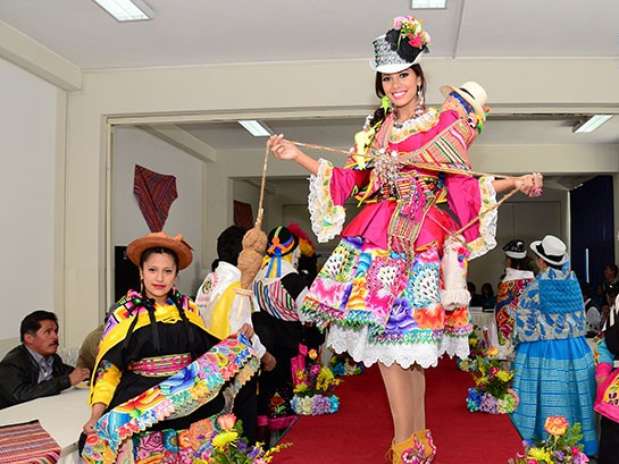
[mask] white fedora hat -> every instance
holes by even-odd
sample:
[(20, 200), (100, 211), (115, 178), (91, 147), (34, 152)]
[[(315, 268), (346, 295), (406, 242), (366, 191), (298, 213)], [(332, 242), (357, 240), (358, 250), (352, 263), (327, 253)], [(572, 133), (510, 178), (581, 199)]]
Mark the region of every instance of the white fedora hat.
[(530, 247), (535, 254), (548, 263), (555, 265), (562, 265), (568, 260), (567, 247), (563, 241), (552, 235), (546, 235), (542, 240), (534, 241), (531, 243)]
[(456, 93), (472, 106), (478, 116), (483, 120), (485, 120), (485, 111), (483, 107), (487, 102), (487, 93), (481, 85), (473, 81), (463, 83), (460, 87), (455, 87), (447, 85), (440, 87), (443, 96), (447, 97), (452, 92)]

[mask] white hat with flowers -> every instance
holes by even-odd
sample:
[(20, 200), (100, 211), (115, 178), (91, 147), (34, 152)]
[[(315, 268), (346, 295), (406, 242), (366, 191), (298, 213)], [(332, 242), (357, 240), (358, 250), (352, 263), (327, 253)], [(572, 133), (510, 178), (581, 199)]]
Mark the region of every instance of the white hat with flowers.
[(394, 19), (392, 28), (385, 34), (378, 37), (372, 42), (374, 50), (374, 57), (370, 62), (370, 66), (374, 71), (384, 73), (395, 73), (401, 71), (410, 67), (418, 61), (422, 52), (429, 52), (430, 36), (424, 29), (421, 21), (412, 16), (399, 16)]

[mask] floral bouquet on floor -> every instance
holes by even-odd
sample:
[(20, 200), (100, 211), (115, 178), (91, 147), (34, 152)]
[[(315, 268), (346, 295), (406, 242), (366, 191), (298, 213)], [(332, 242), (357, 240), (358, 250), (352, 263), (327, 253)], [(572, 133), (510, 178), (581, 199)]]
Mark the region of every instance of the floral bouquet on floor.
[(582, 439), (581, 426), (578, 422), (570, 427), (566, 418), (562, 416), (549, 416), (545, 422), (545, 430), (550, 434), (546, 440), (531, 444), (524, 442), (524, 451), (508, 461), (509, 464), (585, 464), (589, 462), (588, 457), (584, 454), (582, 445), (580, 443)]
[(488, 346), (484, 338), (481, 328), (475, 325), (468, 338), (469, 346), (469, 357), (461, 359), (459, 357), (456, 362), (458, 368), (468, 373), (471, 369), (475, 369), (475, 359), (479, 356), (483, 356)]
[(273, 447), (267, 451), (263, 449), (261, 444), (250, 445), (246, 439), (242, 437), (242, 425), (233, 414), (226, 414), (217, 418), (217, 424), (221, 430), (214, 437), (212, 441), (212, 446), (213, 450), (210, 458), (206, 461), (193, 461), (199, 464), (265, 464), (271, 462), (274, 454), (292, 445), (287, 443)]
[(513, 376), (512, 372), (504, 368), (505, 363), (497, 359), (498, 349), (493, 346), (485, 351), (485, 356), (478, 356), (468, 365), (468, 370), (472, 375), (476, 386), (469, 388), (466, 401), (467, 405), (467, 409), (471, 412), (475, 412), (479, 411), (494, 414), (501, 414), (512, 413), (517, 407), (519, 400), (515, 391), (509, 387)]
[(350, 376), (359, 375), (363, 373), (365, 369), (363, 363), (358, 363), (353, 360), (346, 352), (341, 354), (334, 354), (331, 358), (329, 364), (332, 371), (336, 377)]
[(271, 431), (276, 431), (283, 430), (291, 426), (295, 421), (297, 417), (295, 413), (291, 409), (290, 402), (285, 398), (292, 398), (291, 394), (282, 395), (278, 390), (270, 399), (269, 404), (268, 426)]
[(334, 388), (342, 382), (337, 379), (331, 369), (320, 365), (317, 351), (313, 349), (309, 350), (303, 345), (299, 345), (299, 354), (291, 359), (291, 365), (293, 381), (293, 396), (290, 403), (292, 410), (300, 415), (318, 415), (335, 413), (339, 408), (339, 398), (333, 394)]

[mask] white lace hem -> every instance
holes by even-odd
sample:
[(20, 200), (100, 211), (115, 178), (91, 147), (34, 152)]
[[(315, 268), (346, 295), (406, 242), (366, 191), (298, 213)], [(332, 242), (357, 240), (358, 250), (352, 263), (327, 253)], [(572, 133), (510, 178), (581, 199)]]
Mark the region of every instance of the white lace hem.
[(368, 327), (359, 330), (347, 329), (332, 325), (327, 333), (326, 344), (339, 354), (346, 352), (357, 362), (362, 362), (367, 367), (379, 362), (390, 367), (394, 362), (406, 369), (417, 363), (423, 368), (436, 367), (439, 359), (443, 354), (465, 358), (469, 355), (468, 337), (443, 337), (440, 347), (432, 344), (369, 344), (368, 339)]
[(318, 242), (323, 243), (332, 239), (340, 233), (343, 227), (345, 220), (345, 211), (343, 207), (334, 204), (330, 194), (330, 183), (332, 175), (333, 166), (330, 162), (320, 158), (317, 174), (309, 177), (309, 185), (308, 208), (310, 216), (313, 231), (317, 238)]
[[(497, 226), (498, 210), (495, 206), (497, 202), (496, 197), (496, 192), (492, 184), (494, 177), (481, 177), (479, 180), (481, 203), (479, 214), (480, 214), (479, 227), (480, 237), (469, 244), (470, 253), (469, 260), (479, 257), (485, 254), (496, 247), (496, 232)], [(485, 213), (489, 208), (494, 208), (490, 211)]]

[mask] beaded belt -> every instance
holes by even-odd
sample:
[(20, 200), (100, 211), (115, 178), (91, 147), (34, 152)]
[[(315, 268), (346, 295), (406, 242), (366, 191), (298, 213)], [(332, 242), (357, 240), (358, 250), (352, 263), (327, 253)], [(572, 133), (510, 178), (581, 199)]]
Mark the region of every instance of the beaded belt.
[(416, 188), (421, 187), (424, 197), (433, 197), (438, 191), (442, 189), (442, 183), (437, 177), (425, 174), (421, 175), (417, 172), (413, 171), (405, 171), (400, 173), (400, 177), (396, 180), (393, 185), (389, 184), (384, 184), (381, 190), (379, 190), (377, 200), (400, 200), (409, 201), (415, 193)]
[(191, 363), (192, 359), (190, 353), (178, 354), (143, 358), (139, 360), (129, 363), (128, 369), (137, 374), (147, 377), (167, 377), (174, 374)]

